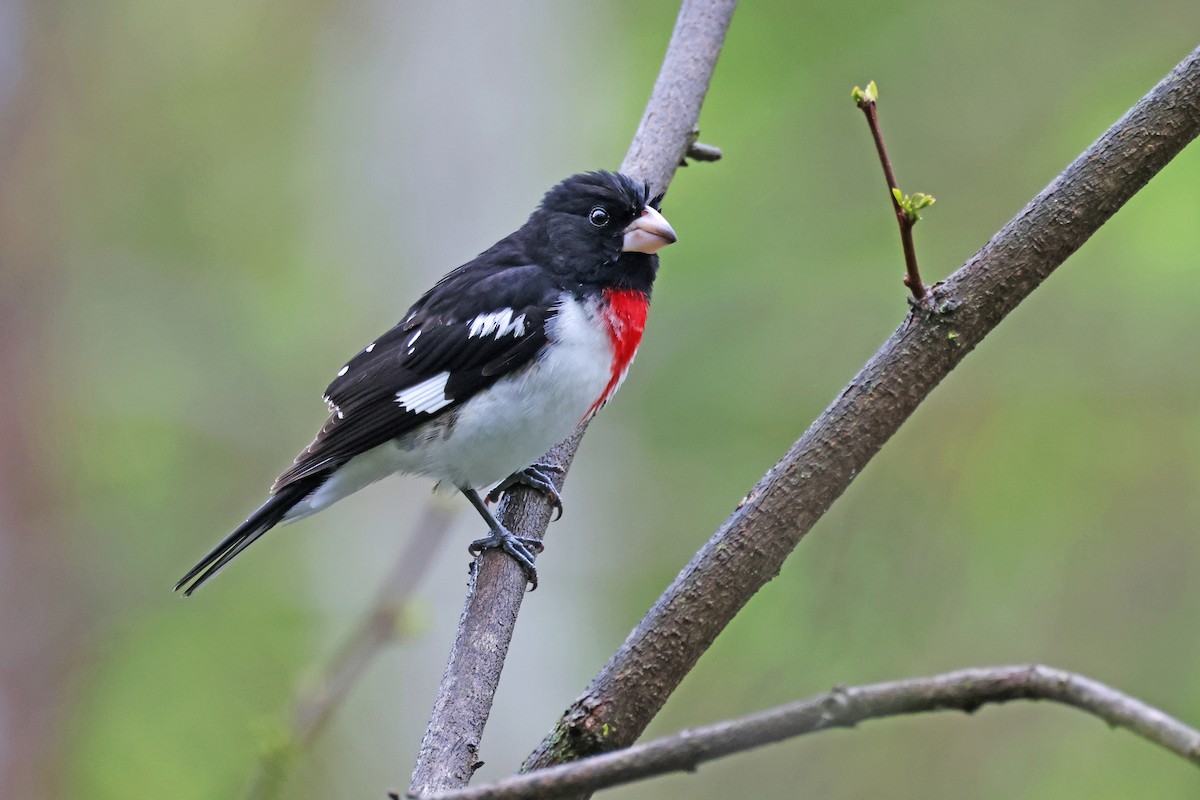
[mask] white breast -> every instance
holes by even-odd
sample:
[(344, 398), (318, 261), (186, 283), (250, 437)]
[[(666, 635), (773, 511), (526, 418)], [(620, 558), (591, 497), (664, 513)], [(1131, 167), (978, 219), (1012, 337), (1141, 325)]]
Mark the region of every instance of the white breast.
[(504, 378), (457, 409), (441, 430), (404, 438), (394, 445), (399, 452), (406, 451), (417, 462), (403, 471), (418, 472), (458, 486), (480, 487), (490, 485), (525, 467), (570, 434), (603, 392), (611, 376), (612, 346), (605, 329), (598, 322), (595, 304), (583, 304), (565, 294), (547, 331), (550, 344), (536, 360), (521, 371)]

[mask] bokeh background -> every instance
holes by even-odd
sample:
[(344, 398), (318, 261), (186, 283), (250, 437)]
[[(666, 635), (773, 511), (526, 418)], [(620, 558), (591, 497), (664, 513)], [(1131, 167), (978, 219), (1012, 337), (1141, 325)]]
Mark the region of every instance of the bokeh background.
[[(346, 357), (394, 322), (425, 285), (520, 224), (548, 186), (574, 171), (619, 165), (657, 71), (677, 11), (674, 2), (552, 3), (217, 0), (190, 2), (0, 0), (0, 615), (0, 796), (15, 798), (228, 798), (242, 795), (262, 755), (285, 741), (290, 701), (361, 615), (429, 500), (427, 482), (393, 478), (306, 522), (271, 535), (191, 600), (171, 594), (173, 580), (264, 498), (267, 485), (323, 420), (322, 389)], [(738, 12), (702, 118), (703, 139), (725, 148), (725, 161), (681, 170), (664, 207), (682, 240), (666, 251), (643, 349), (624, 391), (592, 427), (567, 487), (568, 514), (552, 528), (539, 591), (527, 600), (482, 753), (481, 780), (512, 772), (694, 551), (902, 319), (906, 306), (895, 227), (852, 85), (880, 82), (883, 121), (902, 187), (938, 196), (916, 234), (926, 278), (943, 278), (1198, 43), (1200, 7), (1192, 0), (805, 2), (748, 2)], [(1135, 198), (937, 390), (698, 665), (651, 728), (654, 735), (711, 722), (845, 684), (912, 676), (972, 665), (1037, 661), (1084, 672), (1200, 724), (1200, 148), (1191, 147)], [(609, 795), (620, 798), (1196, 798), (1197, 770), (1134, 737), (1061, 707), (1031, 704), (880, 722), (778, 745)], [(406, 784), (462, 603), (469, 541), (480, 524), (463, 508), (405, 616), (403, 640), (380, 656), (313, 746), (299, 753), (279, 792), (287, 798), (375, 797)]]

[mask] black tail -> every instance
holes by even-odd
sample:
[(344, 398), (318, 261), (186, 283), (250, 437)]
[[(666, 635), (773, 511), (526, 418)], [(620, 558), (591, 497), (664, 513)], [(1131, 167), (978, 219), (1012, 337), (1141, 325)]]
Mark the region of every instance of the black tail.
[(189, 583), (183, 594), (188, 596), (252, 543), (280, 522), (289, 510), (322, 484), (328, 475), (319, 474), (283, 487), (191, 569), (175, 586), (176, 592)]

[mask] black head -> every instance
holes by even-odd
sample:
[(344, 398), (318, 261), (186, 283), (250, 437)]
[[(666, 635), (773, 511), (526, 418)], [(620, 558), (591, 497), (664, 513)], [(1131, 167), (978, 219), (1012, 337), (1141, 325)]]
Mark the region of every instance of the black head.
[(526, 225), (525, 231), (531, 235), (530, 246), (539, 262), (562, 277), (584, 284), (621, 287), (649, 292), (657, 267), (657, 250), (675, 241), (677, 236), (657, 209), (661, 197), (652, 198), (647, 184), (622, 174), (600, 171), (579, 174), (566, 179), (549, 191)]

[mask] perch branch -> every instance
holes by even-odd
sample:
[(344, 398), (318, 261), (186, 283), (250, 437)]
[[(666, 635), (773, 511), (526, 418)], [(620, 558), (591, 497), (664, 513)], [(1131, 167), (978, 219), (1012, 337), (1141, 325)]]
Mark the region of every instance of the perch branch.
[(1045, 700), (1070, 706), (1095, 716), (1112, 726), (1126, 729), (1200, 767), (1200, 732), (1155, 708), (1090, 678), (1038, 664), (968, 669), (934, 676), (853, 687), (839, 687), (811, 698), (701, 728), (689, 730), (615, 752), (507, 778), (489, 785), (427, 797), (423, 800), (541, 800), (592, 791), (678, 771), (695, 771), (701, 763), (805, 734), (836, 728), (850, 728), (865, 720), (946, 710), (972, 713), (982, 705), (1020, 700)]
[[(526, 579), (514, 561), (498, 551), (487, 551), (476, 560), (472, 570), (465, 607), (411, 780), (411, 791), (424, 794), (466, 786), (479, 763), (478, 748), (525, 591)], [(645, 181), (657, 192), (665, 192), (682, 157), (692, 143), (701, 107), (737, 0), (684, 0), (656, 84), (621, 170)], [(551, 517), (551, 507), (539, 493), (519, 489), (507, 495), (500, 508), (502, 522), (517, 535), (541, 540)], [(585, 428), (581, 428), (539, 460), (554, 467), (555, 484), (560, 491)]]
[(928, 394), (976, 345), (1200, 132), (1200, 51), (1199, 47), (1071, 164), (953, 275), (932, 288), (929, 306), (911, 309), (908, 317), (780, 461), (772, 467), (673, 582), (524, 765), (529, 771), (631, 745), (711, 643), (756, 591), (778, 573), (786, 557)]

